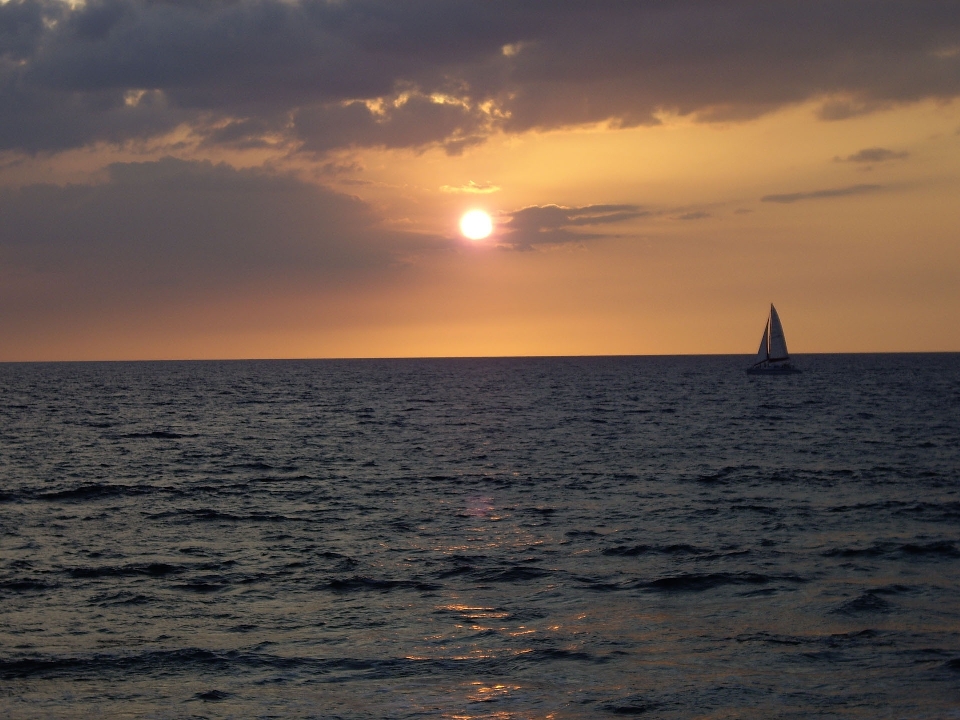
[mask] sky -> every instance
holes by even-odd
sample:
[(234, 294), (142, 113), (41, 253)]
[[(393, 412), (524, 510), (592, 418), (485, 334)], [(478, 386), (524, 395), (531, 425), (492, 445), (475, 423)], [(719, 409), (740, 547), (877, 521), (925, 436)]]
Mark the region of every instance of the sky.
[[(659, 0), (403, 0), (0, 0), (0, 360), (63, 360), (755, 353), (771, 301), (778, 309), (792, 353), (922, 351), (960, 351), (960, 4), (954, 0)], [(491, 213), (495, 231), (479, 242), (462, 237), (458, 219), (471, 208)]]

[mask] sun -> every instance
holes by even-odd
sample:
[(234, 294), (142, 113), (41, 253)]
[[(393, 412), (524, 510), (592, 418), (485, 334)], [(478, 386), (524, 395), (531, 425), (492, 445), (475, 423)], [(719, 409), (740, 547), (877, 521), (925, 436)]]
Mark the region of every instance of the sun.
[(459, 226), (461, 231), (464, 236), (471, 240), (480, 240), (490, 235), (493, 229), (493, 223), (490, 215), (486, 211), (474, 209), (467, 212), (461, 217)]

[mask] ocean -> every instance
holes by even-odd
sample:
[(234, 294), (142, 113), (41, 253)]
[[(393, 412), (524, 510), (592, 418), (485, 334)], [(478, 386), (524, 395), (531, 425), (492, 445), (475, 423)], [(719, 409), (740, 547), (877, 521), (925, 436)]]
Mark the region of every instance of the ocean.
[(717, 718), (960, 718), (960, 354), (798, 355), (802, 375), (748, 377), (746, 356), (0, 364), (0, 715), (7, 718)]

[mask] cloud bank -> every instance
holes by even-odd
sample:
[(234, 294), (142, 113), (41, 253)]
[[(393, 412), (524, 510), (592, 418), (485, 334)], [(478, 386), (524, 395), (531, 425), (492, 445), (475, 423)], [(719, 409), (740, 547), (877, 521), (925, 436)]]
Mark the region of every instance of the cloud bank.
[(960, 45), (960, 8), (954, 0), (738, 0), (723, 3), (677, 0), (649, 3), (596, 0), (533, 3), (522, 0), (207, 0), (93, 0), (74, 6), (60, 0), (12, 0), (0, 5), (0, 149), (31, 153), (152, 138), (186, 127), (207, 144), (228, 147), (276, 146), (315, 153), (356, 146), (420, 148), (438, 144), (454, 154), (498, 131), (516, 132), (600, 121), (622, 126), (656, 123), (660, 111), (692, 115), (704, 121), (751, 117), (791, 103), (823, 97), (822, 118), (841, 118), (896, 103), (960, 96), (960, 54), (948, 51)]
[(0, 191), (0, 261), (10, 304), (17, 292), (15, 278), (33, 278), (37, 285), (24, 297), (34, 304), (56, 296), (73, 305), (189, 294), (210, 295), (239, 292), (260, 282), (317, 287), (377, 272), (394, 265), (403, 256), (440, 243), (440, 239), (385, 230), (370, 207), (359, 199), (302, 182), (294, 177), (169, 158), (155, 162), (115, 164), (109, 167), (104, 181), (94, 185), (35, 185)]

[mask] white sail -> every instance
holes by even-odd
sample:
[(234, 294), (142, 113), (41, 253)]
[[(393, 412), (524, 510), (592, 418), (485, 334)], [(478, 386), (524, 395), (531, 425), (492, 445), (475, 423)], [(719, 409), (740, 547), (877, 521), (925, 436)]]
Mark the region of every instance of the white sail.
[(769, 319), (765, 325), (763, 334), (757, 356), (757, 362), (765, 361), (769, 358), (768, 341)]
[(771, 303), (770, 317), (769, 324), (770, 328), (769, 339), (769, 353), (771, 361), (785, 360), (789, 358), (787, 347), (783, 330), (780, 320), (775, 308)]

